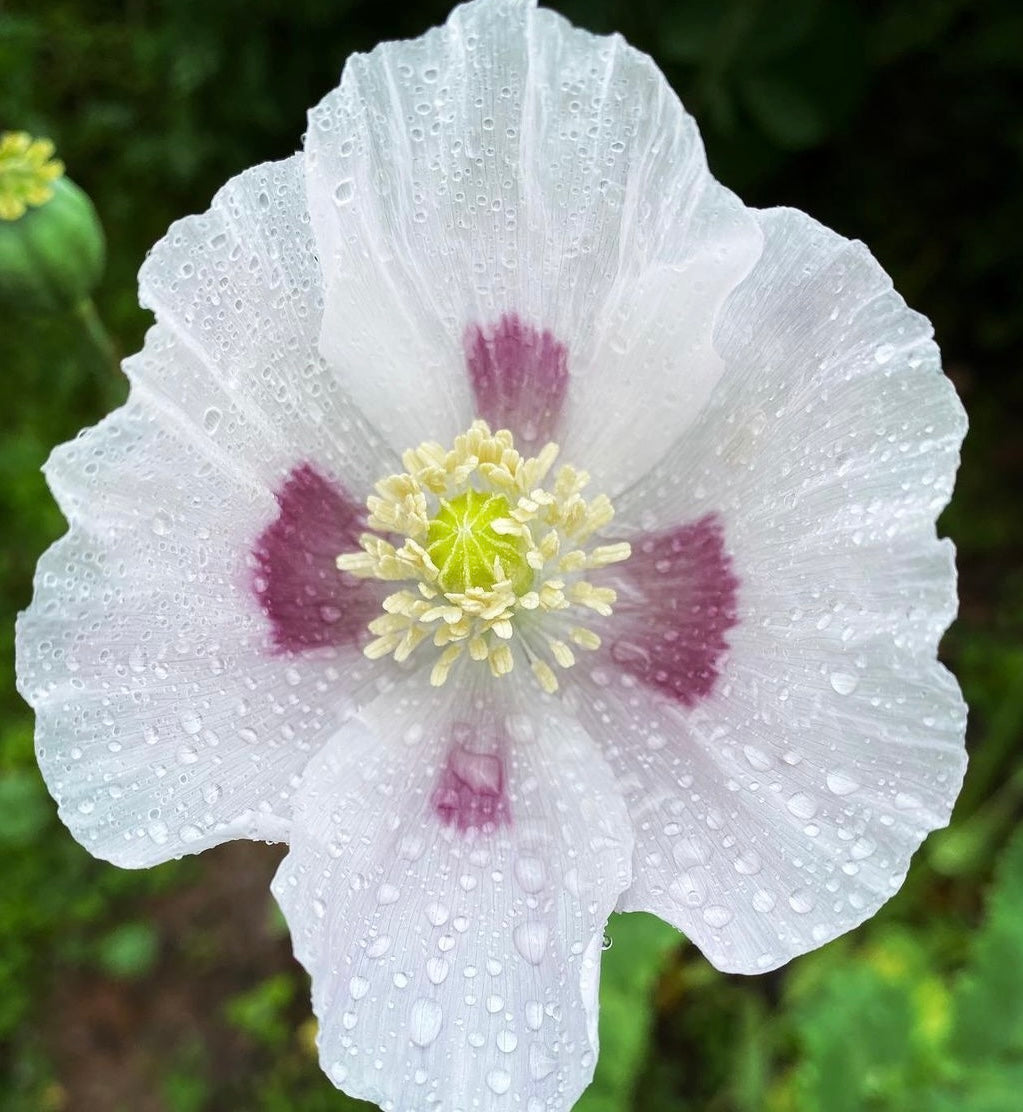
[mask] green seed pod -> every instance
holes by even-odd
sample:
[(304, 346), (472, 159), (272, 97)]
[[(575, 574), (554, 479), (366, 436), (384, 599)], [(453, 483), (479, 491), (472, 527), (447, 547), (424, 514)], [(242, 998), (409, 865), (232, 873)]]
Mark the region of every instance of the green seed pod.
[(80, 188), (63, 176), (63, 164), (52, 159), (53, 147), (47, 140), (35, 140), (23, 133), (0, 134), (0, 308), (37, 313), (59, 313), (76, 307), (90, 294), (102, 273), (105, 251), (103, 231), (92, 202)]

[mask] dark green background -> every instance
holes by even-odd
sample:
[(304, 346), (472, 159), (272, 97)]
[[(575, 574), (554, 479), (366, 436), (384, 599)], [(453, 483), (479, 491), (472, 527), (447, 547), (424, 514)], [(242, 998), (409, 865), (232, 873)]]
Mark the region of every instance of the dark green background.
[[(908, 0), (896, 3), (599, 0), (555, 5), (584, 27), (621, 33), (656, 58), (702, 126), (713, 171), (753, 205), (793, 204), (873, 249), (911, 305), (929, 315), (972, 422), (955, 498), (941, 525), (959, 546), (962, 611), (942, 650), (971, 702), (971, 767), (951, 829), (928, 840), (902, 893), (869, 925), (774, 974), (749, 980), (721, 975), (651, 919), (627, 917), (613, 921), (603, 987), (602, 1060), (585, 1112), (760, 1112), (1019, 1112), (1023, 1087), (1023, 841), (1011, 842), (1023, 795), (1019, 745), (1023, 728), (1023, 389), (1019, 372), (1023, 326), (1023, 8), (1011, 0)], [(176, 1112), (350, 1108), (319, 1072), (312, 1049), (307, 988), (265, 887), (280, 850), (240, 844), (144, 873), (126, 873), (91, 860), (61, 827), (32, 760), (31, 716), (13, 690), (13, 614), (28, 602), (34, 560), (64, 526), (37, 470), (50, 449), (121, 401), (125, 384), (85, 342), (76, 321), (2, 314), (0, 366), (6, 396), (0, 452), (0, 675), (0, 1107), (11, 1112)], [(111, 258), (96, 300), (121, 352), (137, 350), (148, 318), (136, 305), (134, 277), (145, 252), (174, 218), (203, 209), (226, 178), (255, 162), (289, 155), (298, 146), (306, 109), (335, 84), (345, 55), (386, 38), (413, 36), (446, 16), (444, 2), (399, 5), (349, 0), (20, 0), (0, 4), (0, 126), (52, 136), (75, 179), (93, 195), (108, 234)]]

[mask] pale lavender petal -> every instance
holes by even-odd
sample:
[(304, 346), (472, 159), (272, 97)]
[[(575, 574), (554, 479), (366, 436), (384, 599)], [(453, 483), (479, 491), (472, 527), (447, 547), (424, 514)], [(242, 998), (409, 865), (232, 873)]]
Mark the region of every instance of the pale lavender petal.
[[(347, 62), (340, 85), (311, 112), (306, 146), (310, 212), (326, 280), (321, 348), (390, 445), (400, 451), (427, 439), (447, 441), (468, 426), (476, 400), (465, 372), (465, 330), (490, 330), (511, 317), (566, 347), (571, 373), (558, 434), (569, 461), (588, 469), (612, 496), (656, 462), (695, 414), (721, 369), (711, 341), (716, 312), (760, 252), (761, 230), (736, 197), (711, 179), (695, 124), (652, 61), (616, 37), (596, 37), (527, 0), (485, 0), (455, 8), (446, 24), (413, 41), (384, 44)], [(525, 415), (543, 426), (556, 409), (545, 395)]]
[(716, 337), (728, 371), (674, 455), (616, 502), (616, 525), (631, 526), (636, 537), (714, 512), (719, 518), (737, 581), (736, 614), (711, 692), (691, 707), (643, 683), (627, 668), (580, 674), (584, 689), (570, 694), (586, 727), (602, 742), (627, 794), (637, 835), (634, 883), (621, 906), (651, 910), (682, 928), (721, 969), (752, 972), (773, 967), (842, 933), (873, 914), (902, 884), (911, 856), (929, 831), (946, 824), (965, 769), (965, 708), (955, 681), (936, 660), (938, 641), (957, 609), (952, 545), (936, 539), (934, 523), (951, 490), (966, 421), (923, 318), (907, 309), (870, 253), (795, 211), (759, 213), (767, 241), (761, 262), (727, 307)]
[[(336, 741), (312, 761), (301, 788), (291, 846), (272, 887), (290, 925), (297, 955), (311, 974), (322, 1065), (333, 1081), (351, 1095), (395, 1108), (566, 1109), (591, 1078), (597, 1054), (597, 992), (605, 918), (628, 879), (632, 840), (627, 815), (609, 770), (589, 738), (554, 704), (532, 699), (519, 711), (474, 699), (452, 704), (452, 692), (409, 678), (398, 697), (383, 698), (340, 731)], [(514, 822), (462, 826), (443, 821), (432, 800), (438, 769), (450, 760), (451, 720), (478, 727), (464, 745), (504, 730), (503, 787)], [(493, 766), (480, 761), (467, 775), (496, 788)]]
[(238, 837), (286, 837), (292, 790), (309, 757), (342, 722), (373, 669), (354, 646), (324, 646), (282, 663), (269, 622), (253, 592), (253, 548), (281, 511), (274, 497), (299, 458), (363, 490), (387, 463), (318, 354), (320, 273), (306, 218), (301, 159), (251, 169), (223, 188), (207, 213), (177, 223), (149, 255), (142, 278), (143, 298), (158, 314), (142, 352), (124, 363), (132, 391), (127, 405), (52, 454), (46, 475), (71, 529), (40, 561), (32, 604), (18, 621), (17, 649), (18, 688), (35, 709), (39, 766), (72, 833), (94, 854), (127, 866), (147, 865)]

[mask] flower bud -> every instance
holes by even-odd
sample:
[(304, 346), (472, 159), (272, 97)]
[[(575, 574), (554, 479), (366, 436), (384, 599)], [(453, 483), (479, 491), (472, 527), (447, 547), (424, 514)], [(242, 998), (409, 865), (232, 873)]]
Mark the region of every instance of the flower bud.
[(49, 140), (35, 140), (23, 132), (0, 133), (0, 306), (6, 309), (40, 313), (58, 313), (73, 308), (90, 294), (102, 272), (105, 252), (103, 231), (92, 202), (80, 188), (63, 176), (64, 164), (52, 157), (54, 148)]

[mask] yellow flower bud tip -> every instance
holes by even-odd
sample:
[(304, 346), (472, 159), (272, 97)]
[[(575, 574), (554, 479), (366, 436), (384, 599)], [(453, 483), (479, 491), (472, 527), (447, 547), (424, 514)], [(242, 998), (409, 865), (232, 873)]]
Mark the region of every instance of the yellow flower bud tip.
[(42, 206), (53, 197), (53, 183), (62, 177), (65, 165), (54, 157), (54, 145), (49, 139), (34, 139), (27, 132), (0, 132), (0, 220), (16, 221), (30, 208)]

